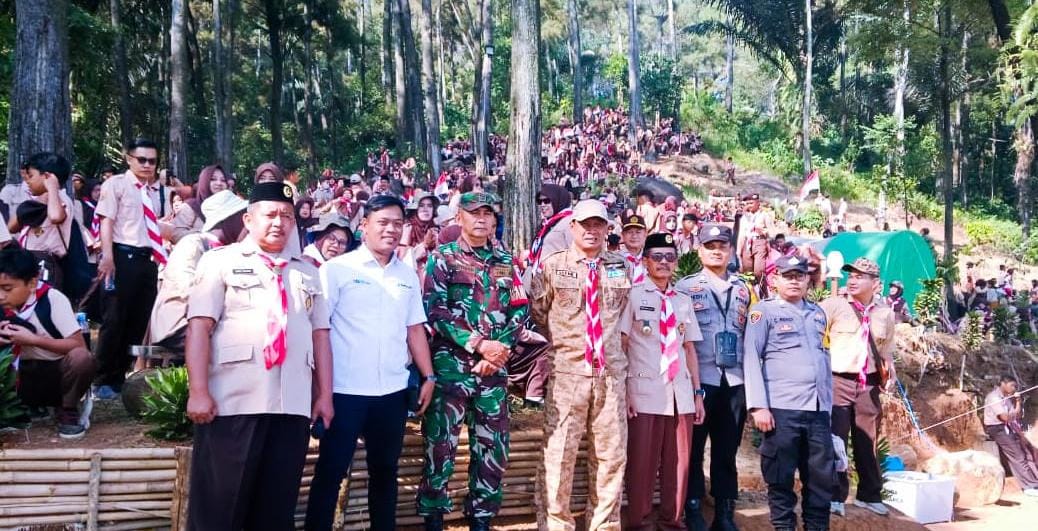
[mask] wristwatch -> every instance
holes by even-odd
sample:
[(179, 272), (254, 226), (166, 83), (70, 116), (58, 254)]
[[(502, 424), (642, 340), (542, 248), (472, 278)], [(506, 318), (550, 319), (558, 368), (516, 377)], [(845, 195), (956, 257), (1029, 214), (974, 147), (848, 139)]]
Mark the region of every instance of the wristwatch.
[(694, 392), (694, 396), (698, 396), (705, 397), (705, 390), (700, 388), (701, 389), (695, 389)]
[(423, 382), (431, 382), (435, 383), (437, 380), (437, 378), (435, 374), (430, 374), (430, 375), (423, 377)]

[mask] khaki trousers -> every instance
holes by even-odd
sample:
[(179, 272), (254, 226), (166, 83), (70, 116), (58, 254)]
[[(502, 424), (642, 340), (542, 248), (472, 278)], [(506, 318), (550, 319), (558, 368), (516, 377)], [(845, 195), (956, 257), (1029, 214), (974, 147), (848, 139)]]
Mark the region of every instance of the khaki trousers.
[(627, 432), (625, 379), (606, 374), (599, 376), (585, 376), (559, 373), (550, 375), (545, 410), (545, 429), (546, 441), (543, 464), (538, 475), (538, 507), (543, 508), (538, 514), (539, 529), (570, 531), (576, 528), (570, 505), (575, 467), (582, 438), (586, 433), (588, 440), (588, 501), (585, 511), (589, 530), (620, 530), (620, 513), (626, 457)]
[[(657, 529), (672, 530), (684, 530), (683, 513), (687, 490), (687, 482), (693, 433), (693, 414), (669, 415), (639, 414), (629, 420), (628, 459), (626, 475), (628, 505), (627, 512), (628, 524), (626, 529), (651, 530)], [(660, 482), (660, 506), (656, 523), (649, 520), (657, 474)]]

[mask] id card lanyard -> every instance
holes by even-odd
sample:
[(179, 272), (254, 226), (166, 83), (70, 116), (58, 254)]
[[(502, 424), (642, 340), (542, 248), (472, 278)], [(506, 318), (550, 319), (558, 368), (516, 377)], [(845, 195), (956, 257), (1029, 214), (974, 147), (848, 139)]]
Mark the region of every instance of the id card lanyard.
[[(728, 332), (727, 325), (727, 314), (730, 308), (731, 298), (734, 287), (729, 283), (726, 293), (726, 301), (723, 310), (720, 301), (720, 300), (715, 291), (712, 287), (707, 287), (718, 308), (722, 309), (722, 313), (723, 332)], [(722, 378), (726, 378), (726, 369), (720, 366)], [(715, 352), (715, 356), (718, 356), (722, 353)]]

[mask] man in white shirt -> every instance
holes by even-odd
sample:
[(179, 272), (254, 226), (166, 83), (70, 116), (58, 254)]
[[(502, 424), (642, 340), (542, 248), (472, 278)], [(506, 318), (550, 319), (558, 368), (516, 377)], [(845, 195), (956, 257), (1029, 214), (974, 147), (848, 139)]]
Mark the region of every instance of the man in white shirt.
[(1015, 377), (1003, 374), (998, 385), (985, 397), (983, 419), (986, 434), (995, 442), (1004, 461), (1008, 464), (1014, 478), (1025, 495), (1030, 496), (1038, 496), (1038, 468), (1034, 449), (1023, 435), (1020, 424), (1022, 408)]
[(358, 436), (364, 438), (367, 455), (369, 513), (372, 530), (391, 530), (395, 528), (397, 499), (397, 463), (401, 453), (408, 407), (407, 390), (411, 355), (423, 379), (419, 397), (419, 415), (423, 413), (432, 397), (435, 379), (424, 327), (426, 320), (420, 283), (415, 270), (398, 259), (395, 252), (403, 231), (405, 204), (394, 195), (376, 195), (367, 203), (361, 227), (364, 243), (356, 250), (328, 261), (320, 268), (320, 280), (331, 312), (333, 365), (333, 402), (336, 413), (328, 430), (321, 438), (319, 455), (309, 497), (305, 528), (311, 530), (331, 530), (341, 482), (351, 464)]

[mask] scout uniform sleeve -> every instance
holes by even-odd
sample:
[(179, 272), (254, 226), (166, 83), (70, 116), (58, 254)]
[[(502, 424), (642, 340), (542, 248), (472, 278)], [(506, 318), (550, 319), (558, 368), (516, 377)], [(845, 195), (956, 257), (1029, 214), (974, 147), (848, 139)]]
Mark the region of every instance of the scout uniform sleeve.
[(327, 329), (331, 329), (330, 320), (330, 306), (322, 288), (320, 284), (315, 282), (316, 285), (310, 294), (311, 300), (310, 322), (314, 330)]
[(95, 209), (95, 213), (99, 216), (114, 219), (118, 210), (118, 199), (115, 194), (115, 188), (118, 181), (116, 176), (102, 183), (100, 196)]
[(223, 270), (220, 266), (221, 260), (226, 260), (231, 257), (224, 252), (204, 253), (198, 264), (195, 282), (191, 289), (189, 297), (187, 318), (206, 317), (219, 321), (223, 313), (226, 286), (223, 277)]
[(747, 409), (762, 408), (770, 408), (767, 390), (763, 375), (763, 359), (766, 349), (769, 327), (767, 320), (758, 305), (758, 309), (751, 311), (747, 322), (744, 341), (744, 376), (746, 401)]
[(531, 284), (529, 292), (530, 306), (530, 314), (535, 323), (539, 328), (542, 334), (548, 337), (546, 332), (549, 330), (548, 323), (548, 315), (553, 299), (553, 288), (550, 281), (550, 276), (548, 272), (547, 264), (545, 264), (541, 271), (531, 275)]
[(439, 249), (430, 254), (426, 267), (425, 288), (425, 309), (429, 319), (436, 332), (470, 353), (474, 353), (477, 346), (483, 338), (469, 327), (464, 315), (456, 316), (449, 305), (449, 284), (451, 273), (447, 260), (442, 251)]

